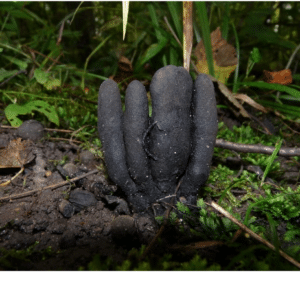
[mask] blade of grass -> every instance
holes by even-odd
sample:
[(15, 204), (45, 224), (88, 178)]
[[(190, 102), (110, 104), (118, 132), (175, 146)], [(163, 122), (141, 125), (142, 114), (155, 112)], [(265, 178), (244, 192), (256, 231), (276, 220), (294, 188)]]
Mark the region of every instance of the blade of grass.
[(73, 21), (75, 17), (75, 16), (77, 13), (80, 7), (84, 2), (82, 0), (76, 9), (74, 13), (70, 22), (71, 25)]
[(128, 20), (129, 8), (129, 1), (122, 1), (122, 5), (123, 17), (123, 41), (125, 38), (126, 32), (126, 28)]
[(200, 21), (200, 25), (201, 29), (203, 42), (204, 44), (207, 61), (210, 75), (214, 77), (215, 76), (214, 71), (213, 56), (211, 43), (210, 32), (209, 23), (208, 21), (206, 7), (205, 2), (195, 2), (197, 13)]
[(1, 27), (0, 33), (2, 33), (2, 32), (5, 27), (8, 20), (10, 16), (10, 12), (9, 14), (8, 12), (3, 23)]
[(148, 8), (151, 19), (153, 25), (154, 31), (155, 29), (156, 36), (159, 42), (166, 39), (162, 34), (160, 30), (160, 28), (157, 16), (155, 11), (154, 6), (153, 4), (147, 4)]
[(21, 9), (33, 18), (38, 22), (44, 25), (45, 26), (47, 26), (47, 23), (37, 15), (31, 11), (24, 7)]
[(199, 29), (197, 24), (194, 20), (193, 24), (194, 34), (196, 38), (197, 44), (201, 41), (201, 37)]
[(262, 177), (261, 183), (261, 187), (266, 177), (269, 172), (272, 165), (280, 149), (282, 144), (282, 140), (281, 140), (277, 142), (275, 146), (275, 149), (270, 157), (267, 158), (267, 164), (266, 168)]
[(30, 58), (30, 55), (29, 55), (22, 51), (9, 45), (4, 43), (0, 43), (0, 47), (3, 47), (18, 53), (21, 54), (27, 58), (31, 59)]
[(282, 112), (287, 113), (291, 115), (299, 117), (300, 115), (300, 109), (299, 107), (285, 104), (283, 105), (279, 104), (276, 102), (274, 102), (266, 100), (257, 100), (257, 102), (265, 106), (268, 106), (276, 110), (278, 110)]
[(85, 86), (85, 76), (88, 63), (91, 58), (97, 51), (103, 47), (106, 42), (111, 36), (111, 35), (107, 37), (92, 51), (92, 52), (88, 57), (85, 62), (83, 76), (82, 74), (81, 89), (84, 90)]
[(276, 90), (277, 91), (285, 92), (295, 97), (299, 98), (300, 96), (300, 91), (297, 91), (297, 90), (287, 86), (274, 83), (267, 83), (262, 81), (259, 81), (255, 82), (238, 82), (237, 84), (240, 86), (247, 86), (254, 87), (262, 89)]
[(279, 241), (276, 226), (276, 224), (274, 220), (271, 215), (272, 214), (266, 213), (269, 224), (270, 225), (271, 233), (272, 244), (275, 246), (275, 250), (278, 256), (279, 256)]
[(141, 69), (144, 64), (161, 51), (165, 46), (167, 42), (166, 38), (164, 41), (163, 39), (160, 43), (154, 44), (153, 44), (147, 49), (145, 53), (140, 59), (137, 63), (135, 70), (137, 73)]
[(181, 42), (183, 37), (183, 33), (182, 24), (180, 19), (181, 11), (181, 7), (180, 2), (173, 1), (171, 2), (167, 2), (168, 7), (174, 24), (177, 35), (179, 38)]
[(152, 24), (152, 28), (154, 28), (156, 37), (158, 39), (158, 43), (154, 44), (151, 45), (141, 57), (138, 61), (135, 67), (135, 72), (139, 72), (143, 65), (149, 60), (160, 52), (165, 46), (168, 40), (162, 33), (162, 29), (160, 28), (157, 16), (153, 4), (148, 4), (147, 6), (149, 10), (149, 12), (151, 19)]
[(234, 75), (233, 92), (233, 93), (237, 93), (238, 89), (238, 83), (237, 85), (238, 80), (239, 66), (240, 50), (239, 39), (237, 34), (236, 29), (233, 23), (231, 23), (232, 25), (233, 30), (235, 38), (236, 43), (236, 47), (237, 61), (238, 61), (237, 64)]
[[(213, 200), (210, 205), (211, 206), (228, 218), (237, 225), (244, 231), (248, 233), (251, 236), (265, 245), (271, 249), (276, 251), (276, 247), (266, 240), (262, 238), (257, 234), (255, 233), (231, 215), (224, 209), (216, 203)], [(300, 268), (300, 263), (285, 253), (281, 250), (279, 250), (279, 254), (298, 268)]]
[(230, 16), (229, 18), (230, 11), (229, 2), (225, 2), (225, 10), (224, 12), (222, 26), (221, 25), (222, 36), (226, 41), (228, 37), (229, 26)]

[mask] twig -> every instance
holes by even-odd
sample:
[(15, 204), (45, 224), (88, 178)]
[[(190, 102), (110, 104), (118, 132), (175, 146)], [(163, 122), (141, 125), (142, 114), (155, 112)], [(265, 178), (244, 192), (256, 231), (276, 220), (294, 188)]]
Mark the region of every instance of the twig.
[(40, 52), (36, 50), (32, 49), (29, 47), (25, 45), (24, 47), (28, 52), (32, 53), (36, 53), (56, 63), (58, 63), (62, 64), (61, 62), (56, 59), (55, 59)]
[[(244, 144), (242, 144), (226, 141), (222, 139), (216, 139), (216, 143), (215, 146), (220, 148), (232, 150), (239, 152), (248, 153), (257, 153), (268, 154), (272, 154), (275, 149), (275, 147), (262, 145)], [(283, 147), (279, 150), (278, 155), (281, 156), (286, 156), (284, 157), (293, 156), (300, 156), (300, 148)]]
[(0, 184), (0, 187), (4, 187), (11, 183), (14, 179), (18, 177), (24, 170), (24, 166), (22, 166), (20, 170), (17, 174), (7, 181), (3, 183)]
[[(79, 144), (83, 143), (83, 142), (76, 140), (67, 139), (63, 138), (58, 138), (50, 137), (51, 141), (52, 140), (67, 141), (71, 143), (72, 145), (72, 142), (77, 143), (81, 143)], [(74, 146), (76, 146), (75, 144)]]
[[(45, 131), (52, 131), (59, 132), (70, 133), (74, 132), (73, 130), (57, 129), (53, 128), (55, 129), (51, 128), (44, 128)], [(14, 127), (6, 125), (0, 125), (0, 128), (9, 129), (19, 129), (16, 127)]]
[[(174, 31), (171, 26), (169, 22), (168, 21), (167, 17), (165, 15), (164, 19), (166, 23), (167, 26), (177, 42), (181, 48), (183, 48), (182, 44)], [(199, 72), (196, 67), (193, 61), (191, 61), (191, 63), (196, 73), (199, 74)]]
[(24, 193), (18, 194), (0, 198), (0, 203), (5, 202), (9, 202), (10, 200), (20, 198), (25, 197), (32, 194), (36, 192), (39, 192), (50, 189), (54, 189), (76, 181), (93, 174), (97, 173), (99, 171), (96, 169), (94, 170), (82, 175), (69, 180), (64, 181), (56, 184), (52, 185), (39, 189), (32, 190)]
[(65, 21), (63, 21), (61, 25), (59, 30), (59, 34), (56, 45), (59, 46), (61, 42), (64, 28)]
[[(243, 224), (241, 223), (223, 208), (213, 201), (212, 200), (211, 204), (205, 203), (210, 206), (211, 206), (230, 220), (237, 225), (251, 236), (273, 250), (276, 251), (276, 247), (255, 233)], [(288, 255), (281, 250), (278, 250), (279, 254), (287, 260), (298, 268), (300, 269), (300, 263), (298, 262)]]
[(169, 22), (168, 21), (167, 17), (165, 16), (164, 15), (165, 24), (166, 22), (167, 26), (175, 39), (177, 42), (181, 47), (182, 49), (182, 45), (179, 39), (174, 31), (171, 26)]
[(158, 239), (161, 235), (165, 228), (167, 224), (170, 212), (172, 208), (176, 195), (181, 184), (181, 181), (180, 181), (177, 186), (174, 193), (175, 196), (173, 197), (169, 206), (165, 213), (164, 218), (163, 224), (162, 225), (157, 233), (147, 247), (144, 252), (140, 259), (141, 260), (143, 260), (148, 254), (152, 249)]
[(58, 61), (58, 60), (63, 54), (63, 52), (61, 52), (56, 59), (50, 66), (46, 71), (46, 72), (50, 72), (51, 69), (55, 66)]
[(43, 129), (46, 131), (53, 131), (57, 132), (70, 133), (75, 132), (72, 130), (59, 129), (45, 128)]

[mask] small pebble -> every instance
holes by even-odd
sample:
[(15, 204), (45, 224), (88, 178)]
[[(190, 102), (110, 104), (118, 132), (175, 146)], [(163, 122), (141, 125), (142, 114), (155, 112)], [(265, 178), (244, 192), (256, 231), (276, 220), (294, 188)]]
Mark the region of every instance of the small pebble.
[(59, 207), (58, 205), (59, 210), (65, 218), (70, 218), (74, 215), (75, 211), (75, 207), (68, 201), (66, 200), (62, 200), (59, 205)]
[(44, 137), (44, 129), (43, 125), (39, 122), (35, 120), (30, 120), (23, 122), (23, 123), (16, 131), (17, 136), (18, 136), (25, 140), (29, 139), (35, 142), (38, 141)]
[(91, 193), (87, 191), (78, 189), (73, 190), (75, 191), (71, 191), (69, 199), (69, 202), (71, 202), (75, 208), (75, 212), (78, 212), (87, 207), (98, 204), (97, 203), (97, 201), (94, 195), (94, 194)]
[(120, 215), (122, 216), (118, 216), (116, 219), (115, 218), (111, 224), (111, 234), (114, 240), (119, 241), (130, 240), (136, 236), (137, 230), (136, 230), (134, 218), (130, 216), (126, 215)]

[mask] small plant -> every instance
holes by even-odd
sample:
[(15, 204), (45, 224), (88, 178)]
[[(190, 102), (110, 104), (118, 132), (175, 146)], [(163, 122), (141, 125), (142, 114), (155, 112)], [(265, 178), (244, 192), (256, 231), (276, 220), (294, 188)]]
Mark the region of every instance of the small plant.
[(24, 262), (30, 262), (33, 257), (36, 261), (36, 259), (39, 258), (43, 261), (59, 252), (54, 252), (52, 248), (50, 246), (43, 250), (39, 251), (35, 250), (36, 246), (40, 243), (37, 240), (34, 244), (25, 249), (20, 250), (10, 249), (12, 250), (7, 250), (3, 248), (0, 248), (0, 267), (4, 269), (5, 270), (19, 270)]
[(37, 111), (44, 114), (49, 120), (50, 121), (54, 123), (58, 126), (59, 126), (59, 119), (57, 114), (53, 106), (50, 105), (46, 102), (39, 100), (35, 100), (37, 101), (32, 101), (25, 104), (26, 105), (11, 104), (6, 107), (4, 111), (7, 118), (10, 123), (13, 127), (19, 127), (22, 123), (22, 122), (17, 116), (21, 115), (30, 114), (34, 111)]
[[(103, 259), (98, 255), (95, 255), (92, 261), (88, 265), (88, 270), (99, 271), (109, 270), (126, 271), (150, 271), (154, 270), (167, 271), (190, 271), (194, 270), (201, 271), (217, 271), (221, 269), (220, 265), (214, 263), (209, 265), (206, 259), (202, 259), (199, 255), (195, 255), (193, 258), (188, 261), (184, 262), (178, 262), (173, 260), (171, 254), (166, 254), (157, 259), (153, 257), (149, 257), (144, 260), (140, 260), (145, 248), (144, 244), (139, 250), (134, 248), (128, 253), (128, 259), (124, 260), (120, 265), (116, 264), (114, 260), (110, 257)], [(84, 266), (79, 269), (84, 271)]]

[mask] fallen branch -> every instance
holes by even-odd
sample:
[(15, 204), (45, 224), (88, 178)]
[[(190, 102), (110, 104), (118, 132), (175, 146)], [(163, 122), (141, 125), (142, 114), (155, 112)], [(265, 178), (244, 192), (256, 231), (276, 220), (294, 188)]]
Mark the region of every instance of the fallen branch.
[(50, 189), (55, 189), (62, 186), (69, 184), (76, 181), (93, 174), (97, 173), (99, 171), (96, 169), (94, 170), (82, 175), (69, 180), (64, 181), (57, 184), (52, 185), (39, 189), (32, 190), (24, 193), (18, 194), (0, 198), (0, 203), (5, 202), (9, 202), (10, 200), (24, 197), (28, 196), (34, 193), (39, 192)]
[[(236, 152), (251, 153), (252, 153), (272, 154), (275, 149), (275, 147), (262, 145), (244, 144), (242, 144), (226, 141), (222, 139), (216, 139), (216, 142), (215, 147), (231, 150), (238, 151)], [(288, 157), (289, 156), (300, 156), (300, 148), (299, 148), (282, 147), (279, 151), (277, 155), (282, 156)]]
[[(223, 208), (213, 201), (212, 200), (211, 204), (205, 203), (210, 206), (211, 206), (241, 228), (242, 230), (246, 232), (251, 236), (271, 249), (275, 251), (276, 251), (276, 247), (255, 233), (243, 224), (241, 223)], [(295, 266), (300, 269), (300, 263), (298, 262), (288, 255), (281, 250), (278, 250), (280, 255), (283, 257)]]

